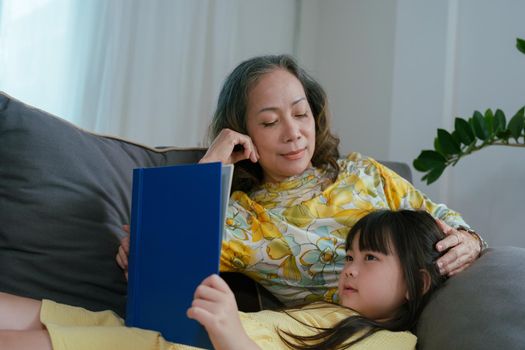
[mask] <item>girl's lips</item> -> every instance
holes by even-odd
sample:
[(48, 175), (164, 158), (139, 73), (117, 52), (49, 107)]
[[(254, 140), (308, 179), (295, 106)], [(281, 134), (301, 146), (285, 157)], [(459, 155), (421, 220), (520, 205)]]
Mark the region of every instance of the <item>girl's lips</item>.
[(296, 151), (291, 152), (281, 155), (284, 157), (290, 160), (296, 160), (302, 158), (304, 154), (306, 149), (304, 147), (303, 149)]
[(347, 293), (354, 293), (358, 291), (354, 288), (350, 286), (344, 286), (344, 292)]

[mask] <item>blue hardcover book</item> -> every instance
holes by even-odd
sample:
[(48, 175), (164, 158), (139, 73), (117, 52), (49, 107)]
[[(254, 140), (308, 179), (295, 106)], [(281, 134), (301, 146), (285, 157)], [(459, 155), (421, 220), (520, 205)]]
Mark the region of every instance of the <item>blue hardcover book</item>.
[(195, 289), (205, 277), (218, 272), (223, 229), (233, 170), (233, 165), (223, 166), (219, 163), (207, 163), (135, 169), (133, 175), (131, 222), (126, 325), (159, 331), (167, 341), (205, 348), (213, 348), (205, 330), (198, 322), (187, 318), (186, 311), (191, 305)]

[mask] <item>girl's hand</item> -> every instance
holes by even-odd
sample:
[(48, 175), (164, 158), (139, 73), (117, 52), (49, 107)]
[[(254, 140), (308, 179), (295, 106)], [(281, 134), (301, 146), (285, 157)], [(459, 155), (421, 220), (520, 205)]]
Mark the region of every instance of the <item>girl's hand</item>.
[(127, 234), (127, 236), (123, 237), (120, 241), (120, 245), (116, 256), (116, 260), (118, 264), (124, 271), (125, 277), (127, 281), (128, 279), (128, 264), (129, 248), (130, 240), (129, 236), (130, 230), (129, 225), (123, 225), (123, 229)]
[(479, 240), (473, 235), (466, 231), (454, 229), (441, 220), (437, 220), (438, 224), (447, 237), (437, 243), (437, 250), (440, 252), (450, 249), (447, 253), (438, 259), (437, 263), (441, 274), (450, 276), (454, 275), (470, 266), (480, 255), (481, 249)]
[(238, 314), (238, 310), (233, 292), (222, 278), (215, 274), (206, 278), (196, 289), (192, 305), (187, 312), (188, 317), (196, 320), (205, 327), (216, 350), (229, 349), (260, 349), (247, 335), (242, 325)]
[[(258, 162), (259, 156), (255, 146), (249, 136), (239, 133), (230, 129), (223, 129), (215, 139), (204, 156), (198, 163), (221, 162), (224, 164), (232, 164), (242, 160), (249, 159), (254, 163)], [(242, 150), (236, 150), (234, 149), (237, 145), (242, 146)]]

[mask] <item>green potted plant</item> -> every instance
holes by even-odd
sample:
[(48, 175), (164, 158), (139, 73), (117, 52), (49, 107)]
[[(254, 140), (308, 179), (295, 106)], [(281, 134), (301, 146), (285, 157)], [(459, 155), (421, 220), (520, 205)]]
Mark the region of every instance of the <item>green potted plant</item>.
[[(525, 147), (525, 106), (517, 111), (508, 123), (504, 112), (499, 109), (495, 110), (487, 109), (484, 114), (476, 110), (468, 120), (459, 117), (455, 118), (454, 130), (450, 133), (443, 129), (438, 129), (437, 136), (434, 141), (434, 150), (423, 150), (413, 162), (414, 169), (427, 173), (421, 178), (428, 184), (435, 182), (449, 165), (453, 166), (462, 158), (472, 153), (488, 146), (497, 145), (516, 147)], [(517, 38), (516, 48), (525, 55), (525, 40)]]

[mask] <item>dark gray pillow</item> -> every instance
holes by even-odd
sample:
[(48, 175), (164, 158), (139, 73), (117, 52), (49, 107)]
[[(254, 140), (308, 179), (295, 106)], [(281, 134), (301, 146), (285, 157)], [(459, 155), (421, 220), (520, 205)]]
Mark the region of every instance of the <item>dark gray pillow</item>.
[(423, 312), (417, 329), (418, 343), (418, 349), (430, 350), (477, 349), (524, 349), (525, 342), (525, 249), (516, 247), (498, 247), (488, 249), (469, 269), (448, 280), (443, 288), (437, 291)]
[(132, 169), (139, 167), (159, 166), (198, 160), (203, 151), (171, 150), (159, 151), (117, 139), (91, 134), (45, 112), (26, 105), (0, 92), (0, 291), (41, 299), (46, 298), (95, 310), (111, 309), (122, 315), (125, 309), (126, 281), (115, 261), (122, 224), (129, 222)]

